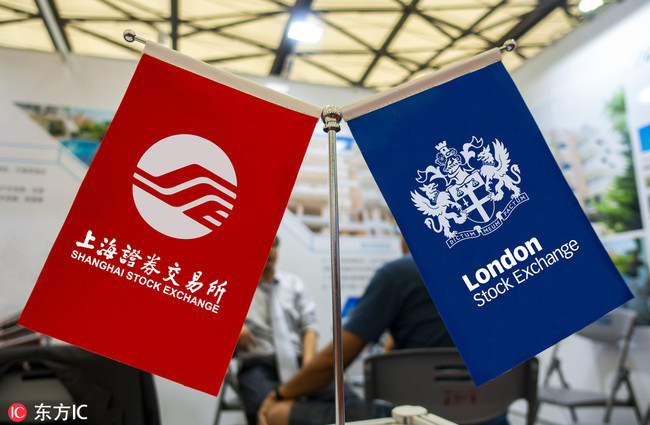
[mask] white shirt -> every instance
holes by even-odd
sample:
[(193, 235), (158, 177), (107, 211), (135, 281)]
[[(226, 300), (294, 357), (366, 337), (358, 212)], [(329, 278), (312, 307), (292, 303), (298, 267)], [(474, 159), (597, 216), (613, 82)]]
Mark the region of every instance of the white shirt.
[(317, 331), (315, 305), (309, 297), (301, 279), (292, 274), (276, 271), (275, 277), (272, 283), (260, 281), (253, 298), (245, 323), (255, 338), (258, 345), (249, 347), (249, 351), (239, 351), (240, 358), (274, 354), (275, 350), (273, 343), (273, 332), (271, 323), (270, 286), (277, 285), (279, 299), (283, 311), (285, 315), (291, 336), (291, 340), (298, 356), (302, 354), (302, 338), (304, 333), (309, 330)]

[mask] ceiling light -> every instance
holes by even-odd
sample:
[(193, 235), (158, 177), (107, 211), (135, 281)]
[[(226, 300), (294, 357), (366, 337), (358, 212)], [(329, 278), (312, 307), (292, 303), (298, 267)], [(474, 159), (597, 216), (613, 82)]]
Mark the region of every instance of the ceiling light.
[(603, 5), (603, 0), (581, 0), (578, 6), (578, 9), (583, 13), (589, 13), (595, 10), (601, 6)]
[(315, 43), (319, 41), (323, 33), (323, 29), (316, 25), (312, 23), (304, 21), (296, 21), (291, 24), (289, 29), (288, 36), (290, 38), (301, 42), (310, 43)]

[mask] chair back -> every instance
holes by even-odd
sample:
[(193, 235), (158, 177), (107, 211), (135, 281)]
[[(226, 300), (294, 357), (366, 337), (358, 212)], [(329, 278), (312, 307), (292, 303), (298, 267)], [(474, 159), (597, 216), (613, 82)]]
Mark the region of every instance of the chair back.
[(18, 325), (18, 321), (20, 317), (20, 313), (15, 313), (0, 319), (0, 349), (10, 347), (30, 345), (45, 345), (47, 340), (46, 336)]
[[(620, 346), (616, 368), (617, 375), (623, 372), (627, 358), (630, 344), (635, 326), (638, 313), (634, 310), (626, 309), (616, 309), (577, 332), (578, 335), (596, 341), (609, 344), (619, 344)], [(614, 393), (610, 396), (614, 397)]]
[(527, 424), (532, 425), (534, 418), (534, 408), (536, 404), (538, 365), (537, 358), (531, 359), (489, 382), (476, 388), (456, 348), (424, 348), (401, 350), (367, 357), (364, 364), (365, 386), (365, 395), (367, 403), (378, 398), (396, 405), (410, 404), (422, 406), (432, 413), (459, 424), (475, 423), (490, 420), (503, 414), (513, 401), (524, 398), (528, 401), (528, 417)]
[(612, 311), (581, 330), (577, 332), (577, 334), (595, 341), (611, 344), (617, 344), (619, 348), (617, 362), (615, 372), (615, 379), (609, 392), (606, 403), (605, 419), (607, 423), (611, 417), (613, 407), (618, 404), (616, 400), (618, 390), (622, 384), (627, 386), (628, 394), (628, 400), (624, 403), (634, 408), (636, 416), (640, 420), (641, 418), (635, 395), (629, 380), (629, 372), (626, 364), (633, 333), (635, 328), (638, 312), (634, 310), (620, 308)]
[(612, 311), (584, 328), (576, 333), (590, 339), (607, 343), (630, 340), (633, 332), (637, 316), (637, 312), (629, 309), (618, 309)]
[[(0, 349), (0, 408), (2, 412), (7, 412), (11, 404), (16, 401), (22, 402), (29, 413), (30, 419), (36, 410), (36, 406), (43, 403), (49, 406), (49, 413), (43, 415), (37, 422), (41, 423), (48, 417), (48, 422), (56, 422), (57, 414), (64, 410), (71, 415), (65, 418), (76, 424), (71, 410), (76, 406), (78, 414), (88, 418), (80, 421), (98, 425), (118, 424), (123, 425), (160, 425), (160, 416), (154, 380), (151, 374), (73, 346), (65, 345), (51, 345), (49, 346), (16, 346)], [(58, 412), (52, 406), (63, 406)]]

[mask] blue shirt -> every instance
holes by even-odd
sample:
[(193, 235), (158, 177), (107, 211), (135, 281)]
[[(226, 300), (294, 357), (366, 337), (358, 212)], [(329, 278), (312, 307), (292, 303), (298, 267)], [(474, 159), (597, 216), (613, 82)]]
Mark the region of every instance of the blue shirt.
[(447, 331), (438, 311), (429, 294), (412, 257), (408, 254), (398, 259), (385, 264), (374, 275), (359, 302), (350, 313), (349, 320), (344, 324), (344, 329), (370, 342), (377, 342), (384, 331), (389, 329), (397, 349), (454, 346), (453, 342)]

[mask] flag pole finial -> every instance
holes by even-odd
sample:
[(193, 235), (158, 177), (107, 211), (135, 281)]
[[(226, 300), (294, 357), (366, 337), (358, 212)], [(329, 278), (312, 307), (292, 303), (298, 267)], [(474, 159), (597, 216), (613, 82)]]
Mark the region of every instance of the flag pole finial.
[(501, 52), (511, 52), (517, 49), (517, 43), (515, 39), (510, 39), (506, 41), (505, 41), (501, 48), (500, 49)]
[(135, 31), (134, 31), (130, 29), (126, 29), (123, 33), (123, 36), (126, 42), (132, 43), (133, 41), (137, 41), (144, 44), (145, 40), (141, 38), (136, 35)]
[(324, 132), (329, 132), (330, 130), (334, 130), (337, 132), (341, 129), (339, 124), (342, 118), (342, 108), (335, 106), (329, 105), (322, 109), (321, 118), (324, 123)]

